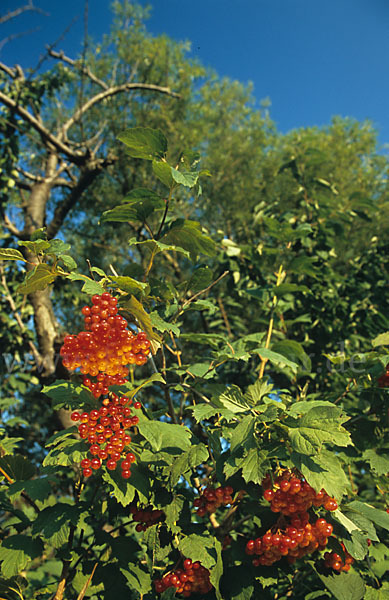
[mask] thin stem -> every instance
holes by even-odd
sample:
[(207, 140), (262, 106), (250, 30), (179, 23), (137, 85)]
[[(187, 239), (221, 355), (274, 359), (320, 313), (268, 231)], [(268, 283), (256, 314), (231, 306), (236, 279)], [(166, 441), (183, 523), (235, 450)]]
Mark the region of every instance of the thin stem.
[(167, 199), (165, 204), (165, 208), (163, 216), (157, 233), (155, 237), (156, 240), (158, 240), (161, 234), (163, 227), (165, 223), (169, 208), (170, 200), (171, 202), (174, 187), (171, 187), (169, 191), (169, 195)]
[[(275, 294), (272, 300), (272, 306), (270, 315), (270, 319), (267, 333), (265, 345), (265, 349), (268, 349), (270, 344), (274, 323), (274, 315), (277, 304), (277, 295)], [(278, 271), (276, 274), (277, 278), (276, 283), (277, 288), (282, 282), (285, 276), (282, 265), (281, 264)], [(260, 367), (259, 372), (258, 379), (262, 379), (264, 372), (265, 367), (268, 360), (267, 358), (262, 358)]]

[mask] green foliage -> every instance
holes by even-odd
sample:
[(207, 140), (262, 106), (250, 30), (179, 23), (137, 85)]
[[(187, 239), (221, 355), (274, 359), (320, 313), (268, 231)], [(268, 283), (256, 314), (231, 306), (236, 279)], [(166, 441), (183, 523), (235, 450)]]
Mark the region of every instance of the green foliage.
[[(185, 47), (166, 38), (152, 39), (143, 28), (144, 9), (129, 2), (115, 3), (118, 25), (112, 36), (86, 58), (89, 68), (103, 81), (115, 71), (120, 86), (135, 74), (140, 83), (168, 85), (181, 96), (128, 99), (119, 95), (85, 113), (82, 126), (75, 120), (67, 134), (80, 151), (102, 125), (105, 137), (94, 158), (117, 164), (84, 189), (83, 199), (66, 195), (73, 182), (67, 170), (47, 203), (46, 220), (71, 206), (58, 238), (48, 239), (44, 220), (19, 238), (20, 249), (0, 248), (3, 297), (0, 302), (2, 357), (0, 468), (2, 487), (0, 495), (0, 595), (11, 599), (54, 598), (62, 573), (66, 573), (65, 597), (97, 600), (175, 598), (174, 589), (156, 595), (153, 582), (190, 558), (208, 568), (213, 589), (203, 599), (243, 600), (260, 597), (308, 599), (334, 597), (340, 600), (387, 598), (389, 458), (386, 389), (379, 382), (389, 361), (387, 307), (385, 303), (387, 248), (386, 158), (378, 154), (371, 126), (337, 118), (331, 125), (278, 135), (266, 115), (252, 105), (249, 89), (210, 74), (184, 57)], [(153, 350), (146, 367), (130, 369), (129, 382), (114, 391), (143, 402), (138, 424), (132, 428), (131, 447), (136, 459), (129, 480), (104, 467), (85, 480), (79, 465), (90, 447), (62, 417), (70, 410), (88, 411), (101, 407), (76, 373), (69, 373), (59, 360), (48, 374), (43, 367), (56, 355), (65, 335), (82, 329), (81, 307), (91, 296), (108, 290), (118, 297), (120, 310), (132, 328), (146, 331)], [(340, 505), (331, 513), (317, 506), (309, 509), (311, 520), (324, 516), (335, 529), (327, 547), (345, 557), (346, 550), (355, 560), (349, 572), (333, 573), (324, 566), (318, 551), (289, 564), (285, 558), (271, 566), (253, 566), (244, 543), (286, 524), (264, 501), (262, 482), (269, 473), (274, 479), (282, 469), (294, 469), (317, 491), (325, 489)], [(21, 106), (40, 108), (56, 123), (69, 117), (82, 79), (86, 96), (97, 84), (63, 64), (44, 74), (33, 75), (20, 89)], [(35, 132), (7, 128), (14, 115), (0, 117), (1, 131), (7, 135), (0, 191), (9, 215), (18, 205), (16, 163), (42, 176), (46, 153)], [(205, 486), (232, 486), (234, 503), (202, 517), (192, 506)], [(39, 310), (30, 301), (37, 296), (40, 309), (52, 300), (55, 336), (48, 351), (39, 331)], [(162, 510), (162, 518), (145, 530), (136, 527), (133, 509)], [(5, 232), (3, 246), (16, 246), (18, 237)], [(0, 85), (14, 93), (13, 83), (1, 80)], [(43, 361), (33, 362), (35, 347)], [(65, 114), (57, 114), (58, 97)], [(114, 148), (113, 157), (104, 155), (108, 147)], [(29, 326), (21, 328), (16, 314)]]

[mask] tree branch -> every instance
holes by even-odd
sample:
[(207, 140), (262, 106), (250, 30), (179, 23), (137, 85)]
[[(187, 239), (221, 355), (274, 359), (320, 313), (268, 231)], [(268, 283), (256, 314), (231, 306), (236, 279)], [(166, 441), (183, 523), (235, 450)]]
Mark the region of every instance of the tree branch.
[(58, 151), (64, 154), (76, 164), (81, 164), (85, 162), (85, 153), (74, 152), (59, 139), (51, 134), (34, 116), (21, 106), (14, 100), (2, 92), (0, 90), (0, 102), (1, 102), (13, 110), (26, 121), (30, 123), (35, 130), (40, 134), (46, 146), (51, 145)]
[(170, 90), (170, 88), (152, 84), (134, 83), (128, 83), (109, 88), (91, 98), (73, 114), (73, 115), (63, 126), (59, 138), (64, 139), (70, 127), (76, 123), (83, 115), (86, 112), (94, 105), (106, 99), (123, 92), (137, 89), (142, 90), (153, 91), (171, 96), (175, 98), (180, 98), (180, 95)]
[(24, 12), (28, 11), (32, 11), (37, 12), (46, 16), (49, 16), (49, 13), (47, 13), (38, 7), (34, 6), (31, 0), (30, 1), (27, 5), (25, 5), (20, 7), (12, 11), (10, 11), (6, 14), (2, 16), (0, 16), (0, 25), (18, 16)]
[[(26, 327), (23, 322), (17, 310), (15, 303), (8, 287), (4, 273), (4, 269), (2, 265), (0, 265), (1, 281), (1, 285), (3, 286), (5, 293), (5, 298), (8, 302), (14, 315), (16, 321), (23, 335), (25, 335), (27, 331)], [(32, 354), (33, 354), (37, 366), (41, 365), (43, 361), (42, 357), (34, 344), (31, 340), (27, 338), (28, 344)]]
[(22, 236), (21, 231), (14, 225), (6, 214), (3, 215), (4, 226), (14, 235), (19, 238), (23, 237)]
[(96, 160), (88, 165), (82, 173), (78, 181), (66, 198), (62, 200), (55, 210), (53, 218), (49, 225), (47, 227), (47, 235), (49, 239), (54, 238), (67, 215), (77, 202), (82, 194), (90, 185), (105, 167), (112, 163), (114, 159), (112, 158), (108, 158), (103, 160)]
[(80, 71), (86, 75), (95, 83), (105, 90), (107, 90), (109, 86), (105, 82), (100, 79), (87, 67), (80, 66), (77, 61), (72, 59), (65, 55), (63, 51), (57, 52), (53, 50), (49, 47), (48, 49), (48, 53), (51, 57), (62, 61), (70, 65), (75, 68), (79, 69)]

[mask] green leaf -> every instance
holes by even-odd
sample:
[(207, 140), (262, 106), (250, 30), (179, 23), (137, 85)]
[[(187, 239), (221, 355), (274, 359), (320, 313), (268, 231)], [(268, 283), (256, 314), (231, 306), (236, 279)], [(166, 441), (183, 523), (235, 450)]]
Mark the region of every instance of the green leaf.
[(139, 326), (141, 330), (146, 332), (149, 340), (159, 342), (160, 340), (159, 336), (154, 332), (152, 326), (152, 322), (149, 314), (145, 310), (140, 302), (132, 295), (130, 299), (125, 301), (121, 306), (130, 313), (136, 319)]
[(40, 556), (43, 551), (43, 542), (39, 539), (32, 539), (31, 536), (23, 535), (11, 535), (2, 541), (0, 548), (1, 573), (7, 578), (17, 575), (22, 572), (30, 561)]
[(89, 295), (100, 294), (100, 295), (105, 292), (105, 288), (98, 282), (84, 275), (73, 273), (69, 273), (66, 277), (72, 281), (78, 281), (76, 280), (84, 281), (84, 285), (81, 289), (81, 291)]
[(126, 152), (131, 156), (135, 158), (141, 158), (151, 160), (158, 158), (160, 159), (165, 157), (168, 145), (167, 140), (163, 133), (158, 129), (153, 129), (145, 127), (137, 127), (129, 129), (118, 135), (118, 139), (126, 145)]
[(184, 506), (184, 500), (183, 496), (174, 495), (173, 500), (167, 504), (164, 508), (164, 513), (165, 511), (166, 518), (165, 522), (169, 529), (176, 533), (178, 528), (177, 528), (176, 524), (179, 518)]
[(32, 528), (32, 535), (35, 536), (40, 534), (52, 544), (56, 547), (62, 546), (68, 539), (70, 523), (77, 526), (80, 516), (80, 508), (73, 505), (57, 502), (54, 506), (50, 506), (40, 511), (34, 521)]
[(0, 441), (0, 456), (4, 456), (8, 455), (13, 454), (15, 449), (20, 441), (24, 441), (24, 438), (15, 438), (3, 437)]
[(50, 242), (49, 242), (45, 240), (38, 240), (34, 241), (19, 241), (17, 245), (25, 247), (33, 253), (37, 255), (41, 253), (45, 253), (45, 252), (49, 247), (50, 249)]
[(208, 287), (212, 281), (213, 276), (211, 269), (207, 266), (202, 267), (198, 267), (194, 272), (187, 283), (187, 288), (191, 290), (194, 294), (195, 293)]
[(348, 419), (342, 415), (342, 411), (339, 407), (333, 406), (331, 407), (314, 407), (305, 414), (291, 427), (289, 427), (289, 435), (293, 449), (302, 454), (313, 455), (320, 451), (324, 443), (334, 443), (339, 446), (346, 446), (351, 444), (350, 434), (340, 424)]
[(69, 255), (65, 254), (60, 254), (59, 256), (58, 254), (58, 259), (63, 262), (64, 266), (71, 271), (77, 268), (77, 264), (75, 260)]
[(230, 449), (231, 453), (233, 453), (241, 448), (251, 449), (251, 448), (255, 447), (255, 419), (250, 415), (243, 417), (242, 421), (235, 427), (236, 428), (232, 431), (232, 435), (230, 439)]
[(0, 248), (0, 260), (20, 260), (24, 262), (27, 262), (20, 251), (16, 249), (6, 248)]
[(304, 371), (310, 371), (312, 366), (311, 361), (309, 357), (305, 352), (301, 344), (293, 340), (280, 340), (272, 345), (272, 351), (276, 352), (284, 357), (286, 357), (294, 363), (300, 364)]
[(41, 477), (41, 478), (28, 481), (18, 481), (14, 483), (9, 487), (8, 492), (9, 496), (12, 500), (18, 496), (23, 490), (34, 500), (44, 501), (51, 493), (51, 487), (49, 478), (45, 477)]
[(182, 475), (183, 476), (189, 471), (193, 469), (202, 463), (207, 461), (209, 457), (208, 448), (202, 443), (193, 446), (187, 451), (181, 454), (174, 462), (170, 468), (170, 483), (174, 487)]
[(32, 463), (25, 457), (19, 454), (17, 455), (10, 455), (0, 458), (0, 466), (3, 471), (11, 478), (16, 481), (27, 480), (31, 478), (36, 474), (36, 470)]
[(176, 185), (172, 175), (173, 168), (166, 162), (153, 160), (152, 167), (154, 173), (160, 180), (163, 184), (169, 188), (171, 188)]
[(217, 554), (215, 548), (215, 541), (217, 540), (209, 535), (204, 535), (190, 534), (179, 541), (179, 549), (185, 558), (189, 558), (195, 561), (199, 561), (205, 568), (210, 569), (217, 563)]
[(186, 187), (191, 188), (195, 186), (199, 178), (200, 173), (193, 171), (180, 171), (174, 168), (171, 168), (172, 177), (175, 182)]
[(223, 582), (222, 589), (226, 590), (224, 597), (227, 597), (226, 593), (228, 593), (228, 597), (232, 600), (253, 600), (254, 596), (254, 587), (252, 579), (250, 577), (250, 572), (246, 565), (242, 565), (238, 566), (232, 566), (227, 569), (223, 577)]
[(389, 600), (389, 583), (387, 582), (383, 582), (381, 587), (382, 588), (378, 589), (368, 586), (366, 586), (366, 592), (364, 598), (364, 600)]
[(154, 328), (161, 332), (170, 331), (177, 337), (180, 335), (180, 329), (177, 325), (168, 322), (162, 319), (159, 314), (155, 311), (149, 314), (151, 321)]
[(363, 453), (362, 458), (368, 462), (369, 462), (371, 468), (379, 475), (385, 475), (389, 473), (389, 454), (379, 454), (373, 449), (368, 449)]
[[(198, 423), (203, 420), (207, 420), (212, 417), (223, 412), (224, 411), (209, 404), (203, 403), (205, 404), (199, 404), (191, 408), (193, 415), (195, 419)], [(228, 411), (231, 416), (234, 414), (230, 411)]]
[(375, 347), (382, 345), (389, 345), (389, 331), (380, 334), (375, 338), (372, 341), (372, 346)]
[(137, 213), (136, 209), (130, 204), (125, 204), (123, 205), (119, 205), (109, 210), (103, 212), (100, 218), (100, 224), (106, 222), (125, 222), (136, 221), (138, 220)]
[(386, 511), (380, 510), (366, 503), (358, 501), (353, 501), (347, 505), (347, 508), (354, 510), (360, 513), (369, 519), (374, 523), (379, 526), (388, 530), (389, 530), (389, 515)]
[(110, 485), (112, 489), (112, 494), (117, 501), (123, 506), (128, 506), (133, 500), (135, 496), (135, 488), (129, 484), (129, 480), (123, 479), (119, 471), (119, 467), (115, 471), (105, 470), (102, 474), (102, 479)]
[(311, 293), (311, 290), (307, 286), (290, 283), (283, 283), (278, 286), (276, 286), (269, 292), (278, 297), (284, 296), (283, 295), (292, 293), (297, 292)]
[(216, 350), (220, 347), (220, 344), (225, 344), (225, 336), (218, 334), (194, 333), (190, 333), (186, 334), (182, 334), (181, 339), (184, 341), (206, 345), (208, 345), (212, 348)]
[(248, 411), (251, 407), (241, 391), (236, 385), (230, 385), (223, 393), (219, 395), (218, 399), (221, 405), (225, 408), (236, 414)]
[(56, 446), (50, 450), (43, 462), (43, 466), (57, 465), (58, 466), (70, 466), (76, 463), (80, 463), (82, 459), (86, 457), (89, 448), (88, 447), (84, 440), (71, 439), (67, 438), (62, 441)]
[(335, 575), (325, 576), (319, 573), (318, 575), (327, 588), (334, 596), (338, 600), (361, 600), (364, 596), (366, 588), (362, 579), (357, 573), (353, 572), (346, 573), (342, 572)]
[(242, 468), (242, 475), (246, 483), (253, 482), (259, 484), (261, 483), (265, 475), (268, 468), (267, 454), (254, 448), (249, 451), (247, 456), (240, 462), (240, 468)]
[(139, 187), (137, 190), (133, 190), (125, 199), (126, 204), (119, 205), (110, 210), (104, 211), (100, 219), (100, 223), (109, 221), (120, 222), (138, 221), (143, 222), (156, 210), (161, 210), (165, 208), (165, 201), (153, 192)]
[(23, 594), (24, 589), (28, 586), (28, 581), (21, 576), (16, 576), (8, 579), (0, 578), (0, 597), (6, 600), (23, 600), (24, 597)]
[(350, 486), (349, 481), (346, 476), (339, 460), (334, 454), (324, 450), (312, 457), (292, 452), (291, 459), (296, 467), (304, 476), (308, 483), (317, 491), (325, 489), (329, 495), (334, 497), (339, 500), (348, 490)]
[(39, 264), (31, 271), (26, 275), (25, 279), (17, 288), (17, 292), (24, 294), (29, 294), (36, 291), (45, 289), (51, 283), (56, 279), (58, 273), (52, 271), (51, 267), (46, 264)]
[(317, 257), (299, 256), (301, 257), (294, 258), (290, 264), (287, 269), (289, 272), (308, 275), (312, 277), (318, 277), (318, 271), (313, 264), (317, 261)]
[(54, 254), (57, 256), (61, 256), (59, 255), (65, 254), (71, 249), (71, 245), (68, 243), (66, 243), (60, 239), (54, 239), (50, 240), (49, 245), (47, 249), (47, 254)]
[(56, 380), (54, 383), (42, 388), (42, 392), (51, 398), (53, 409), (58, 410), (61, 408), (69, 408), (73, 410), (78, 409), (90, 409), (99, 407), (99, 404), (85, 387), (79, 384), (63, 380)]
[(146, 283), (140, 282), (130, 277), (120, 276), (109, 276), (109, 278), (117, 287), (119, 289), (130, 294), (146, 294), (150, 291), (150, 286)]
[(150, 574), (142, 569), (137, 565), (132, 563), (129, 567), (129, 570), (122, 570), (122, 572), (126, 578), (130, 585), (131, 589), (137, 590), (141, 596), (141, 597), (145, 594), (151, 590), (151, 578)]
[(216, 244), (210, 237), (203, 232), (200, 224), (196, 221), (181, 219), (177, 219), (170, 224), (169, 231), (161, 238), (161, 242), (167, 244), (174, 244), (185, 249), (190, 253), (192, 261), (196, 260), (198, 254), (205, 254), (209, 256), (214, 256), (216, 253)]
[(142, 436), (151, 444), (152, 448), (156, 451), (169, 449), (169, 450), (176, 450), (179, 455), (182, 450), (186, 450), (190, 445), (191, 432), (187, 427), (158, 421), (139, 421), (138, 428)]
[(299, 368), (297, 364), (293, 362), (281, 354), (273, 351), (266, 348), (260, 348), (255, 350), (259, 355), (263, 359), (267, 359), (271, 362), (278, 366), (282, 367), (283, 366), (287, 366), (291, 368), (293, 372), (297, 372), (298, 368)]

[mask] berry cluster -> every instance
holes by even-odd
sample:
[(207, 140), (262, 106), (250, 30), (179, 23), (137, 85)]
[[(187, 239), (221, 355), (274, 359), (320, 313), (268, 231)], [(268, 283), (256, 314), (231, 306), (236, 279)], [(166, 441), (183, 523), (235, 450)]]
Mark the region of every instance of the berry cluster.
[(190, 595), (195, 593), (204, 594), (208, 593), (213, 587), (210, 582), (208, 569), (202, 566), (198, 561), (194, 562), (190, 559), (185, 559), (183, 563), (183, 569), (174, 570), (163, 576), (162, 579), (158, 579), (154, 581), (155, 589), (157, 593), (162, 593), (170, 587), (176, 587), (176, 592), (184, 597), (189, 597)]
[(143, 509), (139, 509), (135, 506), (130, 506), (130, 512), (133, 517), (133, 521), (138, 523), (135, 528), (137, 532), (146, 531), (150, 527), (155, 524), (164, 520), (165, 516), (164, 512), (162, 510), (154, 509), (149, 506)]
[[(106, 465), (109, 470), (115, 470), (118, 462), (122, 457), (122, 453), (131, 442), (131, 437), (127, 430), (139, 423), (139, 416), (131, 416), (132, 412), (130, 407), (132, 400), (125, 396), (119, 398), (116, 394), (110, 393), (109, 398), (105, 398), (100, 409), (94, 409), (89, 412), (72, 412), (71, 419), (76, 422), (81, 421), (78, 430), (81, 437), (90, 444), (89, 452), (92, 458), (86, 458), (81, 461), (81, 466), (85, 477), (91, 476), (93, 471), (99, 469), (102, 465), (102, 461), (107, 461)], [(136, 460), (134, 454), (128, 452), (121, 462), (122, 477), (126, 479), (131, 475), (131, 464)], [(133, 408), (140, 408), (140, 403), (136, 402)]]
[(333, 527), (324, 518), (320, 518), (313, 524), (309, 522), (308, 514), (304, 513), (299, 517), (296, 516), (291, 519), (290, 525), (286, 527), (284, 531), (277, 529), (273, 532), (269, 530), (263, 536), (248, 541), (246, 545), (246, 553), (249, 555), (255, 555), (259, 558), (254, 558), (252, 562), (254, 566), (264, 565), (269, 566), (283, 557), (287, 557), (289, 563), (293, 563), (299, 558), (317, 550), (323, 550), (327, 544), (328, 537), (332, 535)]
[(379, 387), (384, 388), (389, 387), (389, 364), (386, 368), (386, 369), (385, 373), (378, 378), (378, 385)]
[(344, 552), (345, 559), (343, 561), (340, 555), (334, 551), (330, 552), (326, 552), (324, 555), (325, 562), (325, 566), (339, 572), (341, 571), (348, 572), (350, 569), (351, 565), (354, 561), (350, 554), (346, 551), (343, 542), (340, 543)]
[(194, 500), (194, 505), (197, 509), (197, 515), (201, 517), (208, 513), (214, 513), (220, 506), (224, 505), (233, 504), (232, 494), (234, 489), (229, 486), (224, 487), (220, 486), (215, 489), (208, 487), (203, 490), (200, 496)]
[[(60, 352), (62, 357), (64, 366), (71, 370), (79, 368), (84, 375), (98, 376), (100, 374), (106, 375), (97, 382), (102, 384), (91, 391), (98, 398), (110, 384), (106, 376), (124, 378), (127, 374), (126, 365), (132, 364), (143, 365), (147, 360), (150, 344), (145, 333), (141, 332), (135, 335), (127, 329), (127, 321), (118, 314), (117, 299), (106, 292), (101, 295), (93, 295), (92, 300), (92, 306), (85, 305), (81, 311), (84, 316), (85, 330), (75, 336), (71, 335), (66, 336)], [(91, 383), (87, 384), (91, 390)]]
[[(71, 335), (65, 337), (63, 346), (60, 351), (64, 366), (71, 370), (79, 368), (84, 376), (83, 383), (92, 393), (96, 399), (103, 396), (102, 406), (89, 412), (72, 412), (71, 419), (75, 422), (82, 421), (77, 428), (81, 437), (90, 444), (89, 456), (80, 461), (84, 477), (90, 477), (94, 470), (98, 470), (105, 460), (108, 470), (115, 470), (120, 460), (121, 474), (126, 480), (131, 474), (131, 465), (135, 460), (135, 455), (127, 450), (132, 438), (127, 431), (139, 422), (139, 417), (132, 415), (132, 402), (127, 396), (120, 397), (109, 390), (110, 386), (125, 384), (128, 372), (126, 365), (132, 364), (141, 365), (145, 363), (150, 349), (150, 344), (145, 333), (141, 331), (136, 335), (127, 329), (127, 321), (118, 314), (117, 299), (107, 292), (100, 295), (93, 295), (92, 306), (84, 306), (81, 311), (84, 316), (85, 330), (75, 336)], [(134, 402), (133, 408), (138, 410), (141, 406), (140, 402)], [(97, 377), (95, 382), (86, 376)]]
[(262, 484), (264, 491), (263, 495), (265, 499), (271, 503), (271, 510), (274, 512), (280, 512), (285, 515), (290, 515), (303, 513), (313, 506), (318, 507), (323, 506), (325, 510), (332, 511), (336, 510), (338, 507), (336, 500), (328, 495), (323, 489), (317, 493), (304, 479), (295, 475), (289, 470), (284, 470), (281, 475), (276, 478), (273, 485), (270, 476), (266, 477)]

